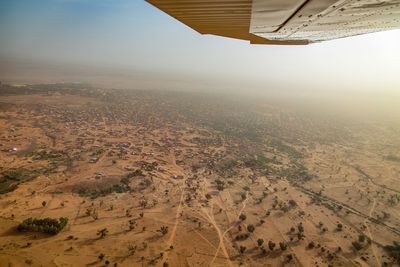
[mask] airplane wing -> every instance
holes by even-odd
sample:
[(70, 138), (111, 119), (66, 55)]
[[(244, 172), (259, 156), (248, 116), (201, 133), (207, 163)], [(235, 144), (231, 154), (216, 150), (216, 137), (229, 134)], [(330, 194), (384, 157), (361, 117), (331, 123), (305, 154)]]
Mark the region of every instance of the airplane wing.
[(269, 44), (298, 45), (331, 40), (357, 35), (381, 31), (400, 28), (400, 0), (145, 0), (203, 35), (209, 34), (245, 40), (253, 44)]

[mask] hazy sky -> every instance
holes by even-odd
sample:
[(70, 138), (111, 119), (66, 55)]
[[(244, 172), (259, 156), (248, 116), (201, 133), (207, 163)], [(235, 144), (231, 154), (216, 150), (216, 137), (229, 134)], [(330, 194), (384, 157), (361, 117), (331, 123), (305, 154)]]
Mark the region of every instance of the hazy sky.
[[(242, 41), (212, 36), (202, 36), (159, 10), (140, 0), (0, 0), (0, 57), (4, 59), (35, 60), (64, 64), (117, 68), (144, 72), (161, 73), (173, 77), (196, 77), (200, 79), (225, 81), (229, 84), (239, 83), (281, 88), (290, 87), (321, 89), (333, 88), (361, 90), (400, 90), (400, 30), (356, 37), (305, 46), (254, 46)], [(3, 65), (3, 70), (8, 67)]]

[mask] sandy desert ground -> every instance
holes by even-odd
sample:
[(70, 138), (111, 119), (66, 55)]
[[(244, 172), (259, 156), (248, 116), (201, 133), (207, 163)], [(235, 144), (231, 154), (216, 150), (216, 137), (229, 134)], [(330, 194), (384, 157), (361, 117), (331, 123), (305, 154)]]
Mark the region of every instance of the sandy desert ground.
[[(98, 89), (76, 84), (54, 84), (14, 88), (6, 85), (0, 86), (0, 266), (299, 266), (399, 266), (387, 246), (400, 239), (400, 153), (400, 125), (395, 123), (335, 121), (279, 108), (271, 104), (190, 93), (112, 90)], [(27, 218), (55, 218), (68, 217), (67, 226), (55, 235), (38, 232), (21, 232), (16, 229)]]

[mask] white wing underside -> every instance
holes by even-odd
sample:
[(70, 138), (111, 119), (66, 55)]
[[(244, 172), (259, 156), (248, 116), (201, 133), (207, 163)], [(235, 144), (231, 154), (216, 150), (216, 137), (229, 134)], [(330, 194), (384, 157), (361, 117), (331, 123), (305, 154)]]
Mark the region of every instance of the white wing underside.
[(304, 44), (341, 38), (368, 33), (400, 28), (400, 0), (146, 0), (149, 2), (202, 34), (211, 34), (247, 40), (252, 43), (269, 44)]
[[(267, 0), (254, 0), (252, 11), (250, 32), (261, 37), (272, 40), (308, 40), (312, 42), (324, 41), (351, 36), (386, 30), (400, 28), (400, 0), (390, 0), (385, 1), (379, 0), (314, 0), (305, 2), (300, 0), (293, 1)], [(287, 21), (282, 22), (280, 19), (288, 17)], [(286, 4), (284, 9), (281, 8), (284, 2)]]

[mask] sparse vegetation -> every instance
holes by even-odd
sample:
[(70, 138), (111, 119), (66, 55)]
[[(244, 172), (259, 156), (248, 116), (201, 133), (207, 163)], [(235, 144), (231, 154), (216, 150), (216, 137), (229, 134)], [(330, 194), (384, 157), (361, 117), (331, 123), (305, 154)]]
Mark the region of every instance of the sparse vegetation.
[(127, 183), (123, 180), (119, 183), (102, 189), (97, 190), (93, 190), (86, 188), (81, 188), (77, 191), (80, 196), (85, 197), (89, 197), (93, 199), (106, 196), (113, 193), (121, 193), (130, 192), (131, 189)]
[(268, 246), (271, 251), (273, 251), (276, 245), (274, 242), (270, 240), (268, 243)]
[(18, 185), (24, 182), (26, 182), (33, 179), (37, 177), (38, 173), (24, 168), (16, 168), (14, 169), (8, 169), (3, 171), (2, 172), (0, 168), (0, 194), (2, 194), (13, 191), (13, 190), (17, 189)]
[(395, 155), (391, 154), (384, 157), (384, 159), (388, 161), (399, 162), (400, 162), (400, 157), (399, 157)]
[[(398, 235), (399, 215), (395, 212), (400, 202), (400, 190), (393, 180), (399, 169), (397, 154), (399, 128), (391, 129), (377, 122), (373, 129), (368, 126), (337, 122), (340, 118), (329, 119), (320, 114), (315, 118), (302, 112), (298, 113), (255, 100), (246, 105), (226, 99), (198, 98), (186, 93), (114, 90), (89, 88), (77, 90), (72, 84), (70, 90), (63, 85), (46, 86), (38, 93), (32, 88), (36, 95), (18, 96), (18, 102), (9, 95), (3, 100), (0, 87), (0, 123), (4, 126), (0, 136), (0, 187), (1, 199), (0, 227), (4, 226), (0, 249), (4, 255), (15, 255), (16, 261), (31, 265), (42, 265), (54, 261), (67, 262), (72, 256), (81, 265), (115, 266), (123, 262), (146, 266), (176, 266), (189, 251), (188, 265), (207, 262), (206, 257), (214, 258), (213, 266), (222, 264), (261, 266), (308, 265), (346, 266), (348, 257), (355, 262), (362, 260), (367, 264), (395, 265), (399, 260), (399, 246), (396, 242), (383, 248), (379, 243)], [(31, 214), (47, 216), (69, 216), (74, 220), (68, 228), (59, 220), (44, 223), (29, 219), (22, 222), (18, 230), (54, 234), (65, 231), (61, 236), (44, 240), (42, 234), (16, 234), (8, 229)], [(367, 227), (371, 227), (375, 240), (370, 239)], [(44, 253), (42, 248), (49, 248), (49, 255), (33, 255)], [(23, 86), (19, 90), (29, 90)]]
[(400, 243), (396, 242), (393, 242), (393, 245), (387, 245), (386, 244), (385, 249), (390, 255), (392, 257), (398, 262), (396, 263), (400, 263)]
[(363, 246), (359, 241), (353, 241), (352, 244), (353, 248), (358, 251), (359, 249), (360, 251), (363, 247)]
[(108, 233), (109, 232), (107, 228), (103, 228), (97, 231), (97, 236), (99, 236), (99, 238), (104, 238)]
[(280, 242), (279, 244), (281, 251), (285, 251), (287, 248), (287, 244), (284, 242)]
[(251, 233), (254, 232), (255, 228), (254, 225), (250, 224), (247, 226), (247, 230)]
[(160, 226), (162, 227), (158, 230), (163, 236), (167, 234), (168, 232), (168, 226)]

